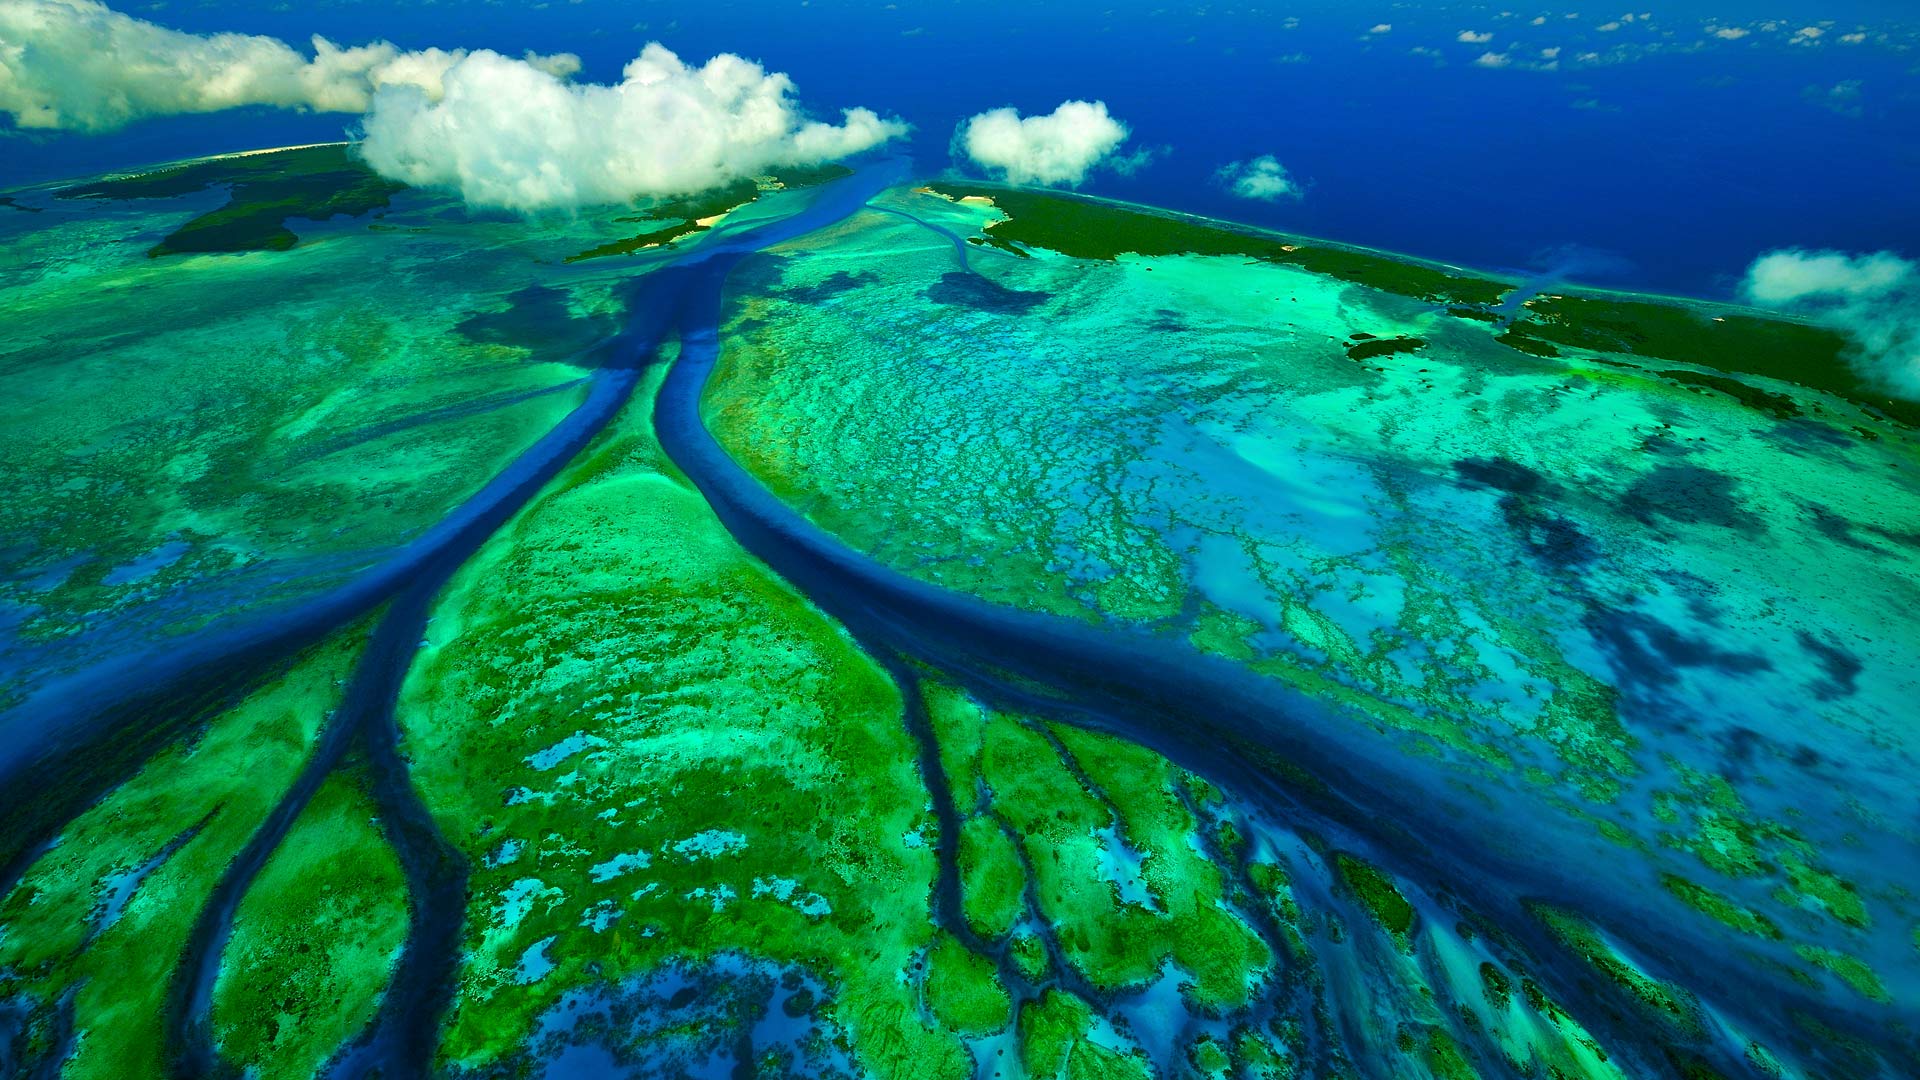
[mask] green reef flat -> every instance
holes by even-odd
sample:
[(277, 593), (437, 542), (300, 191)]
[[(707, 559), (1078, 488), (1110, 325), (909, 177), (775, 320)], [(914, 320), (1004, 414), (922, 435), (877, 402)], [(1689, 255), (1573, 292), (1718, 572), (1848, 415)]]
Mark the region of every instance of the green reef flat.
[(894, 1080), (1903, 1077), (1920, 1067), (1920, 839), (1910, 809), (1920, 601), (1920, 435), (1913, 410), (1849, 368), (1846, 340), (1820, 326), (1720, 304), (1553, 287), (1075, 196), (970, 183), (869, 181), (869, 169), (780, 173), (678, 198), (535, 222), (468, 216), (450, 196), (373, 183), (347, 147), (229, 157), (14, 194), (0, 221), (0, 477), (0, 726), (27, 757), (0, 819), (0, 1063), (39, 1076), (842, 1077)]

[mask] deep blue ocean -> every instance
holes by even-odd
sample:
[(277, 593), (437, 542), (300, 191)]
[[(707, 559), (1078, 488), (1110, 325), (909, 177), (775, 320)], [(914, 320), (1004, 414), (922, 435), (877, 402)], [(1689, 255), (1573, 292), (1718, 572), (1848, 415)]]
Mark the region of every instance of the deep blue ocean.
[[(914, 123), (913, 156), (928, 173), (953, 166), (948, 144), (961, 118), (999, 104), (1042, 113), (1067, 98), (1102, 99), (1134, 132), (1131, 146), (1157, 148), (1153, 163), (1131, 175), (1098, 174), (1084, 190), (1502, 271), (1567, 266), (1573, 278), (1615, 286), (1721, 297), (1754, 255), (1783, 245), (1920, 252), (1920, 10), (1888, 0), (1665, 6), (1628, 22), (1604, 12), (1429, 4), (1164, 5), (1107, 0), (1020, 4), (847, 0), (727, 0), (698, 4), (596, 0), (539, 4), (448, 1), (427, 6), (346, 3), (272, 11), (234, 2), (128, 11), (183, 30), (269, 33), (301, 45), (315, 32), (339, 42), (577, 52), (585, 61), (582, 79), (611, 80), (646, 41), (657, 38), (693, 62), (731, 50), (793, 75), (804, 103), (820, 115), (863, 104)], [(354, 117), (250, 111), (148, 121), (113, 135), (0, 138), (0, 187), (198, 153), (341, 137)], [(1214, 177), (1223, 163), (1273, 153), (1307, 189), (1303, 199), (1270, 204), (1236, 199)], [(1722, 41), (1703, 29), (1716, 12), (1730, 28), (1779, 17), (1781, 28)], [(1821, 30), (1816, 42), (1788, 43), (1804, 25)], [(1474, 64), (1487, 51), (1510, 58), (1503, 68)], [(1488, 43), (1459, 41), (1462, 31), (1495, 35)], [(1554, 47), (1560, 69), (1540, 70)]]

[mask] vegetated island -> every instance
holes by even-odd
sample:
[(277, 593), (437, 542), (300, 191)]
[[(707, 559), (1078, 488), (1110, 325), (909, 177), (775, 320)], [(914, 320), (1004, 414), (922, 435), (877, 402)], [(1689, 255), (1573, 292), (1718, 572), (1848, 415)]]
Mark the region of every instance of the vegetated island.
[(175, 197), (223, 185), (230, 187), (228, 203), (188, 221), (147, 251), (150, 259), (184, 253), (222, 253), (261, 250), (285, 251), (297, 245), (299, 237), (286, 226), (288, 219), (325, 220), (337, 215), (357, 216), (389, 205), (391, 196), (407, 186), (380, 177), (351, 153), (349, 144), (337, 143), (209, 158), (69, 187), (56, 192), (58, 198), (150, 199)]
[[(1559, 359), (1564, 348), (1623, 354), (1708, 369), (1726, 374), (1648, 367), (1646, 374), (1723, 393), (1785, 421), (1803, 412), (1791, 397), (1726, 376), (1745, 375), (1794, 384), (1843, 398), (1885, 419), (1920, 428), (1920, 403), (1902, 400), (1871, 384), (1845, 359), (1850, 342), (1836, 330), (1787, 317), (1732, 311), (1711, 317), (1684, 301), (1597, 295), (1547, 295), (1528, 299), (1510, 322), (1491, 309), (1515, 287), (1508, 282), (1382, 254), (1264, 234), (1248, 228), (1059, 192), (1029, 190), (979, 182), (942, 180), (922, 190), (953, 200), (989, 200), (1007, 219), (987, 224), (973, 242), (1011, 251), (1016, 244), (1085, 259), (1112, 260), (1121, 255), (1235, 255), (1299, 268), (1332, 278), (1446, 306), (1448, 314), (1502, 329), (1496, 341), (1529, 355)], [(1385, 345), (1362, 347), (1365, 356), (1385, 355)]]
[(794, 189), (815, 186), (850, 175), (853, 171), (845, 166), (831, 163), (822, 166), (786, 168), (760, 179), (744, 178), (714, 189), (660, 202), (637, 215), (614, 219), (622, 223), (673, 221), (677, 223), (604, 244), (566, 257), (565, 262), (572, 263), (624, 254), (671, 244), (681, 238), (708, 230), (720, 218), (759, 198), (763, 192)]

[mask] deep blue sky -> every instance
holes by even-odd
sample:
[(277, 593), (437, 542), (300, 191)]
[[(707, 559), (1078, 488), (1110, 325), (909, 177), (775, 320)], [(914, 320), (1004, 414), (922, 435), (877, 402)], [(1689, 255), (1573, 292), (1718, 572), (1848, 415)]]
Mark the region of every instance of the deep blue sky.
[[(1354, 2), (1255, 6), (1106, 2), (998, 3), (909, 0), (722, 0), (697, 5), (600, 0), (542, 5), (446, 0), (435, 5), (330, 4), (273, 12), (233, 2), (122, 9), (184, 30), (270, 33), (300, 44), (315, 32), (339, 41), (573, 51), (587, 62), (581, 78), (610, 80), (647, 39), (659, 39), (692, 61), (732, 50), (792, 74), (807, 105), (824, 114), (862, 103), (915, 124), (914, 155), (929, 172), (949, 167), (948, 140), (960, 118), (998, 104), (1045, 112), (1067, 97), (1103, 98), (1141, 144), (1166, 151), (1135, 176), (1097, 175), (1087, 190), (1491, 268), (1526, 268), (1567, 245), (1616, 254), (1606, 283), (1717, 296), (1759, 251), (1789, 245), (1920, 252), (1920, 20), (1905, 0), (1646, 5), (1654, 18), (1602, 33), (1612, 8)], [(146, 122), (114, 135), (0, 140), (0, 186), (207, 151), (338, 137), (353, 118), (253, 111)], [(1301, 201), (1266, 205), (1233, 198), (1213, 178), (1222, 163), (1271, 152), (1308, 188)], [(1704, 20), (1732, 8), (1731, 26), (1778, 15), (1785, 28), (1701, 46)], [(1788, 46), (1792, 29), (1833, 19), (1817, 46)], [(1560, 71), (1523, 70), (1554, 45), (1562, 48)], [(1473, 65), (1488, 50), (1511, 57), (1504, 69)], [(1494, 33), (1486, 45), (1456, 41), (1460, 30)], [(1861, 45), (1837, 41), (1859, 25), (1871, 34)], [(1607, 62), (1572, 62), (1592, 50)]]

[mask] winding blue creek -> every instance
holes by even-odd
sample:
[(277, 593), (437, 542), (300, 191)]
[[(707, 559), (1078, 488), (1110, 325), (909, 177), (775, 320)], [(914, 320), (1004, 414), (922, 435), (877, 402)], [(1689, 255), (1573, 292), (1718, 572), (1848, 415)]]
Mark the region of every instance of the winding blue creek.
[[(676, 337), (681, 349), (651, 409), (660, 444), (737, 541), (853, 634), (899, 684), (939, 826), (934, 914), (940, 925), (993, 960), (1018, 1000), (1031, 1000), (1052, 984), (1022, 978), (1009, 956), (973, 934), (961, 915), (955, 849), (959, 819), (922, 704), (914, 664), (926, 665), (988, 703), (1117, 734), (1155, 750), (1225, 789), (1277, 846), (1309, 833), (1413, 883), (1417, 908), (1469, 912), (1503, 929), (1530, 971), (1635, 1076), (1673, 1071), (1656, 1036), (1632, 1020), (1632, 1009), (1521, 906), (1543, 899), (1629, 932), (1621, 942), (1654, 973), (1694, 989), (1731, 1030), (1787, 1043), (1794, 1009), (1897, 1059), (1892, 1035), (1782, 976), (1758, 985), (1755, 969), (1693, 948), (1680, 902), (1654, 889), (1596, 887), (1646, 876), (1621, 849), (1559, 816), (1506, 814), (1458, 796), (1438, 767), (1425, 767), (1323, 703), (1175, 639), (1003, 608), (915, 580), (849, 548), (779, 500), (728, 455), (702, 422), (701, 399), (718, 357), (725, 284), (732, 269), (757, 252), (860, 213), (873, 196), (907, 178), (907, 163), (890, 159), (800, 196), (793, 215), (714, 233), (634, 282), (627, 329), (598, 348), (583, 402), (485, 487), (425, 533), (340, 589), (268, 616), (50, 682), (0, 720), (16, 738), (0, 748), (0, 783), (13, 791), (29, 773), (81, 779), (66, 804), (8, 808), (8, 824), (39, 839), (14, 851), (0, 877), (9, 886), (56, 833), (71, 800), (95, 798), (198, 717), (230, 703), (308, 646), (377, 612), (378, 622), (302, 773), (232, 864), (203, 908), (170, 988), (169, 1053), (177, 1077), (233, 1074), (214, 1046), (208, 1016), (222, 950), (245, 892), (328, 776), (361, 760), (383, 826), (404, 868), (413, 913), (406, 945), (375, 1021), (334, 1063), (334, 1077), (415, 1076), (431, 1071), (438, 1023), (451, 1001), (460, 956), (468, 867), (416, 794), (400, 750), (394, 705), (437, 594), (474, 553), (620, 414), (663, 345)], [(1391, 1056), (1371, 1053), (1357, 1019), (1375, 973), (1349, 949), (1347, 966), (1328, 966), (1332, 1016), (1313, 1008), (1313, 990), (1298, 979), (1278, 978), (1258, 1012), (1301, 1016), (1319, 1073), (1342, 1063), (1367, 1077), (1392, 1077)], [(1755, 1075), (1741, 1042), (1712, 1037), (1699, 1050), (1727, 1076)], [(1100, 1001), (1047, 939), (1058, 984)], [(1158, 1014), (1154, 988), (1108, 1007)], [(1279, 761), (1319, 778), (1312, 788), (1283, 781)], [(1152, 1014), (1141, 1029), (1203, 1022)], [(1312, 900), (1326, 910), (1352, 905), (1327, 891)], [(961, 273), (971, 274), (967, 244), (952, 239)], [(1687, 970), (1664, 970), (1668, 957), (1687, 957)], [(1281, 935), (1270, 919), (1258, 930), (1272, 943)]]

